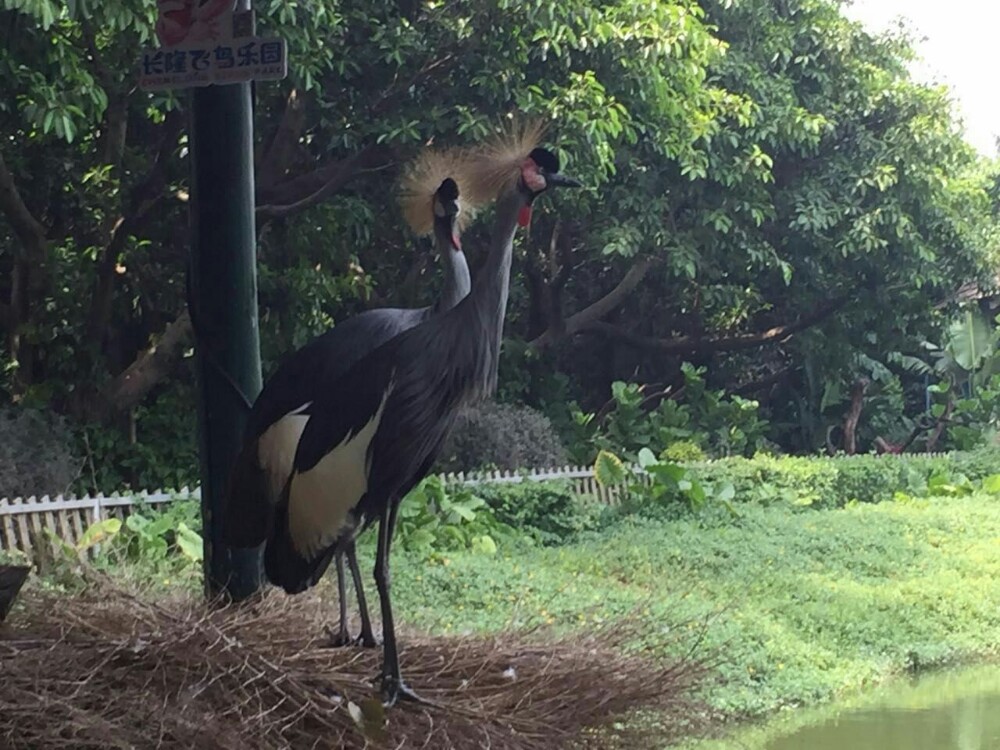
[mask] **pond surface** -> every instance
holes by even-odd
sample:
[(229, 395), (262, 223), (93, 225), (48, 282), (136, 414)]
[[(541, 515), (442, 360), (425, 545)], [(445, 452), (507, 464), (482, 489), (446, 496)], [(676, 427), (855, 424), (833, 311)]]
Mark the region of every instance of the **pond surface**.
[(733, 750), (1000, 750), (1000, 666), (991, 666), (937, 674), (891, 685), (846, 703), (809, 711), (793, 711), (761, 726), (754, 727), (725, 740), (700, 746), (706, 748), (729, 748)]

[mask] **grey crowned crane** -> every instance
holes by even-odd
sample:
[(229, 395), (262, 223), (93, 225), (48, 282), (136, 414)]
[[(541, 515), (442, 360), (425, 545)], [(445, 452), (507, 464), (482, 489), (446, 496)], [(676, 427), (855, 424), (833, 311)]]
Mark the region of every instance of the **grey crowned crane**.
[(345, 541), (374, 521), (379, 521), (375, 576), (381, 607), (384, 655), (381, 677), (382, 702), (391, 706), (401, 697), (420, 700), (402, 681), (390, 594), (389, 553), (399, 502), (430, 470), (462, 406), (490, 394), (494, 390), (507, 299), (514, 237), (518, 225), (528, 225), (533, 201), (549, 187), (580, 185), (559, 173), (559, 161), (553, 153), (534, 146), (540, 134), (536, 128), (489, 150), (466, 181), (475, 185), (474, 193), (500, 192), (489, 254), (469, 293), (456, 307), (404, 332), (367, 354), (300, 412), (308, 418), (298, 443), (292, 473), (283, 491), (265, 549), (265, 567), (269, 580), (294, 594), (315, 584)]
[[(237, 547), (255, 547), (265, 540), (282, 491), (290, 475), (298, 440), (309, 417), (307, 407), (361, 358), (395, 336), (455, 306), (471, 289), (469, 269), (458, 235), (472, 213), (471, 201), (460, 198), (461, 186), (450, 174), (457, 174), (459, 181), (468, 169), (468, 157), (463, 151), (426, 150), (405, 172), (401, 186), (401, 205), (406, 222), (419, 236), (431, 234), (446, 268), (441, 296), (435, 305), (417, 309), (385, 308), (369, 310), (340, 323), (288, 357), (269, 380), (253, 406), (245, 432), (243, 445), (231, 473), (226, 524), (229, 541)], [(332, 645), (352, 644), (347, 621), (344, 557), (349, 565), (358, 602), (361, 621), (360, 644), (370, 647), (377, 645), (371, 624), (353, 540), (345, 540), (335, 557), (339, 597), (339, 629), (332, 639)]]

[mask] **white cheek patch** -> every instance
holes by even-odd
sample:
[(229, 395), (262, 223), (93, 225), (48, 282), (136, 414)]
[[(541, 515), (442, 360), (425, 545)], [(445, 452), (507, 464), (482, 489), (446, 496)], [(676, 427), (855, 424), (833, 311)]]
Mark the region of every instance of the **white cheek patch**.
[(547, 187), (547, 183), (538, 166), (531, 158), (525, 160), (522, 164), (521, 170), (522, 180), (527, 188), (535, 193), (544, 191)]
[(291, 472), (299, 440), (309, 419), (308, 415), (300, 414), (309, 406), (311, 401), (292, 411), (269, 427), (260, 437), (257, 444), (258, 462), (265, 474), (269, 496), (272, 503), (277, 502)]
[(446, 215), (444, 207), (441, 202), (435, 199), (433, 205), (433, 211), (435, 215), (439, 218), (445, 218)]
[(307, 559), (313, 559), (335, 541), (350, 523), (350, 514), (367, 491), (369, 468), (368, 449), (381, 421), (386, 402), (392, 390), (391, 383), (374, 415), (356, 434), (349, 435), (306, 472), (293, 474), (289, 489), (288, 520), (289, 535), (297, 552)]

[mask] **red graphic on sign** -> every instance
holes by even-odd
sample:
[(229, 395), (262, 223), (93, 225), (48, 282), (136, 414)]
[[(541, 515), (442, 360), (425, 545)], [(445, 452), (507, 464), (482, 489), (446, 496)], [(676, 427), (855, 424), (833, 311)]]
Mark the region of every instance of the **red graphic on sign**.
[(182, 43), (197, 43), (231, 36), (231, 29), (223, 24), (230, 23), (235, 0), (157, 0), (159, 15), (155, 28), (156, 33), (162, 45), (166, 47), (174, 47)]

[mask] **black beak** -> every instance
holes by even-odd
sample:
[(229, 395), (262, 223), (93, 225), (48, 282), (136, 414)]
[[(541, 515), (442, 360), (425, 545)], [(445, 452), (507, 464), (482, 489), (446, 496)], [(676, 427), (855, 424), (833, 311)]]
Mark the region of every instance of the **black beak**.
[(545, 178), (546, 182), (549, 187), (571, 187), (578, 188), (583, 186), (579, 181), (557, 172), (555, 173), (546, 173)]

